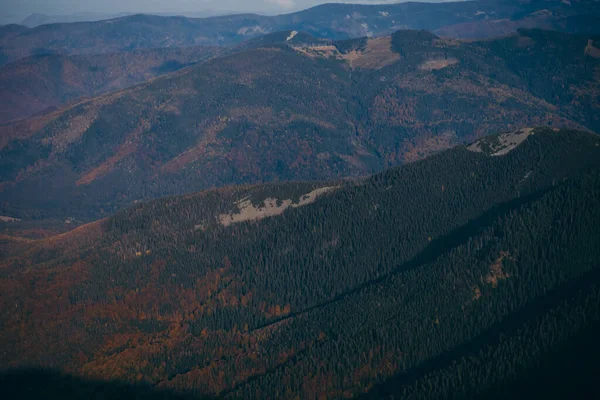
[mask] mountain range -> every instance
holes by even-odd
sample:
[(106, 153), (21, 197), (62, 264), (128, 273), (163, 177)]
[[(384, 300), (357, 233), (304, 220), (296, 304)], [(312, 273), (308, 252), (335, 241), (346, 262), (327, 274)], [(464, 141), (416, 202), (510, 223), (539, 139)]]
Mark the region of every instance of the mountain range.
[(250, 14), (197, 18), (134, 14), (100, 21), (0, 27), (0, 394), (11, 399), (436, 399), (600, 399), (597, 381), (600, 321), (600, 0), (480, 0), (438, 4), (410, 3), (380, 5), (328, 4), (289, 14), (268, 16)]
[[(131, 12), (111, 13), (87, 13), (78, 13), (59, 15), (51, 15), (36, 13), (29, 15), (20, 22), (20, 24), (29, 28), (32, 28), (43, 25), (63, 23), (88, 22), (98, 21), (118, 18), (136, 14)], [(203, 11), (176, 13), (153, 13), (150, 15), (165, 16), (174, 16), (179, 15), (194, 18), (203, 18), (215, 16), (236, 14), (234, 12), (221, 10), (212, 10), (208, 9)]]
[[(365, 179), (345, 181), (281, 183), (217, 189), (144, 203), (56, 237), (40, 240), (2, 237), (0, 336), (3, 347), (0, 359), (4, 368), (36, 367), (60, 370), (83, 379), (128, 382), (177, 393), (232, 398), (347, 398), (360, 395), (370, 398), (529, 398), (545, 393), (569, 397), (598, 392), (591, 366), (598, 352), (599, 304), (600, 138), (594, 134), (569, 130), (529, 128), (492, 136)], [(548, 378), (560, 376), (560, 384)]]
[(109, 93), (48, 113), (0, 126), (0, 215), (28, 219), (73, 217), (84, 220), (102, 217), (137, 201), (218, 186), (273, 181), (331, 179), (343, 176), (362, 176), (414, 160), (487, 134), (524, 126), (551, 125), (599, 131), (600, 59), (598, 37), (534, 30), (522, 30), (516, 35), (490, 40), (467, 42), (441, 38), (424, 31), (399, 31), (390, 36), (337, 41), (318, 39), (297, 31), (276, 33), (249, 41), (236, 50), (124, 90)]
[(253, 14), (230, 15), (207, 18), (166, 17), (151, 15), (134, 15), (100, 21), (50, 24), (29, 28), (18, 25), (8, 25), (0, 28), (0, 65), (28, 56), (52, 53), (69, 54), (119, 52), (142, 48), (173, 47), (205, 45), (225, 45), (239, 43), (249, 38), (284, 30), (302, 31), (317, 37), (333, 39), (346, 39), (367, 36), (379, 36), (388, 35), (399, 29), (427, 30), (445, 36), (474, 38), (491, 37), (515, 32), (519, 28), (538, 28), (560, 30), (565, 32), (594, 34), (600, 33), (597, 22), (600, 11), (600, 4), (593, 0), (554, 1), (540, 0), (521, 1), (507, 0), (482, 0), (478, 1), (432, 3), (409, 3), (374, 5), (344, 4), (326, 4), (295, 13), (273, 16), (264, 16)]

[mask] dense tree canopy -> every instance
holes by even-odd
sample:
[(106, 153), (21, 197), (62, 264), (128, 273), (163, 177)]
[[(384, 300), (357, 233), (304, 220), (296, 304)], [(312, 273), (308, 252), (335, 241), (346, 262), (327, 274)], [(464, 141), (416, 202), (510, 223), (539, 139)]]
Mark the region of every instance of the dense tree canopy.
[[(119, 380), (187, 393), (242, 398), (335, 398), (359, 396), (396, 398), (501, 397), (525, 393), (552, 393), (544, 379), (561, 376), (569, 386), (562, 393), (576, 393), (576, 388), (594, 378), (585, 366), (599, 351), (594, 338), (599, 329), (600, 191), (600, 138), (592, 134), (568, 130), (536, 129), (523, 143), (502, 156), (489, 152), (501, 139), (485, 138), (477, 153), (463, 146), (362, 180), (231, 187), (143, 203), (63, 235), (39, 241), (20, 241), (3, 237), (0, 288), (2, 292), (0, 360), (5, 367), (47, 367), (90, 379)], [(278, 215), (229, 223), (234, 215), (289, 206)], [(307, 200), (316, 189), (321, 196)]]

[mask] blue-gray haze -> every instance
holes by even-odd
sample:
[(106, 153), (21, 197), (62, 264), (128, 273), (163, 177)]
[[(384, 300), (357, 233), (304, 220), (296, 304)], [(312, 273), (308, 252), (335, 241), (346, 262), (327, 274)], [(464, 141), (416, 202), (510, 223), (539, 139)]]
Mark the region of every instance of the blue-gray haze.
[[(284, 13), (302, 9), (327, 2), (337, 2), (371, 4), (394, 3), (402, 0), (299, 0), (15, 0), (0, 0), (0, 24), (9, 19), (22, 18), (32, 14), (59, 15), (116, 15), (122, 13), (192, 14), (210, 11), (231, 12), (250, 12), (266, 14)], [(444, 1), (442, 0), (424, 0), (428, 1)]]

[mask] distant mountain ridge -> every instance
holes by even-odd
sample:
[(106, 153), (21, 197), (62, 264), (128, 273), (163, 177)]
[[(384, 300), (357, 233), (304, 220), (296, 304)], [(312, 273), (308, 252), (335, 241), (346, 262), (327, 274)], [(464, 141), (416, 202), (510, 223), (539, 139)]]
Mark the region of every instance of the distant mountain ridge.
[(81, 22), (105, 20), (106, 19), (123, 17), (132, 14), (130, 13), (104, 14), (98, 13), (84, 13), (69, 15), (50, 15), (35, 13), (28, 16), (19, 24), (29, 28), (33, 28), (42, 25), (48, 24)]
[(600, 14), (600, 5), (593, 1), (575, 1), (567, 3), (559, 1), (540, 1), (520, 2), (509, 0), (483, 0), (451, 3), (405, 3), (380, 5), (326, 4), (295, 13), (275, 16), (265, 16), (246, 14), (199, 19), (180, 17), (162, 17), (147, 15), (134, 15), (105, 21), (44, 25), (31, 29), (14, 25), (0, 28), (0, 65), (31, 55), (53, 53), (69, 54), (80, 53), (86, 54), (125, 51), (141, 48), (204, 45), (225, 45), (239, 43), (249, 38), (283, 30), (305, 31), (313, 36), (332, 39), (345, 39), (357, 37), (387, 35), (399, 29), (423, 29), (457, 37), (487, 37), (514, 32), (519, 28), (539, 28), (563, 30), (569, 32), (598, 33), (597, 19)]
[[(37, 13), (32, 14), (26, 17), (20, 24), (29, 28), (33, 28), (41, 25), (63, 23), (86, 22), (90, 22), (125, 17), (130, 15), (134, 15), (137, 13), (127, 12), (123, 12), (121, 13), (112, 14), (92, 13), (78, 13), (62, 15), (49, 15)], [(166, 16), (180, 15), (192, 18), (204, 18), (221, 15), (231, 15), (236, 14), (233, 12), (210, 10), (203, 11), (200, 11), (188, 13), (151, 13), (151, 15)]]

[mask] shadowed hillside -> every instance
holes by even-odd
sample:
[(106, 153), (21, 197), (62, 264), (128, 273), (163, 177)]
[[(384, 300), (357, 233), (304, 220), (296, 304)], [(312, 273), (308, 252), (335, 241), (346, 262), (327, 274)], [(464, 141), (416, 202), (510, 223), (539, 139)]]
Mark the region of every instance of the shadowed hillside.
[[(597, 354), (595, 337), (600, 319), (600, 248), (600, 137), (591, 133), (540, 128), (487, 137), (469, 146), (460, 146), (417, 162), (356, 181), (277, 184), (223, 188), (136, 205), (113, 216), (51, 238), (29, 241), (6, 238), (0, 245), (4, 255), (1, 261), (0, 361), (5, 368), (35, 367), (52, 368), (89, 379), (117, 380), (198, 394), (250, 399), (351, 397), (370, 392), (416, 398), (484, 398), (490, 393), (518, 393), (522, 388), (535, 392), (545, 377), (563, 373), (564, 385), (589, 384), (590, 374), (571, 375), (560, 366), (562, 361), (585, 373), (589, 355)], [(564, 386), (566, 393), (577, 393), (578, 386)]]
[(101, 381), (86, 380), (62, 374), (58, 372), (39, 369), (19, 370), (0, 373), (0, 390), (7, 398), (29, 400), (44, 398), (48, 400), (61, 399), (86, 400), (121, 399), (126, 400), (130, 399), (149, 400), (180, 400), (203, 399), (203, 397), (181, 395), (168, 391), (162, 391), (139, 385), (131, 385)]

